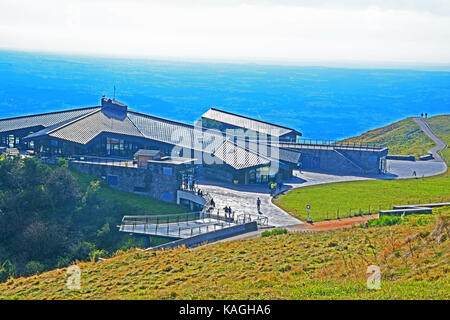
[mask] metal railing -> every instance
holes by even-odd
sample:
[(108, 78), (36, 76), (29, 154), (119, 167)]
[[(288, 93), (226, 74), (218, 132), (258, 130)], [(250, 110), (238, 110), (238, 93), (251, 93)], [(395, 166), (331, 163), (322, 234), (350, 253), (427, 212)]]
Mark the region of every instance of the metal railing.
[(246, 213), (242, 214), (239, 214), (237, 217), (236, 222), (240, 224), (256, 221), (258, 225), (263, 225), (267, 226), (268, 224), (268, 217), (264, 216), (254, 215)]
[(99, 164), (116, 166), (127, 167), (137, 168), (138, 166), (132, 159), (126, 158), (103, 157), (97, 156), (75, 155), (73, 155), (66, 160), (71, 161), (76, 161), (92, 163)]
[[(181, 236), (181, 232), (188, 230), (187, 234), (192, 237), (198, 230), (198, 234), (205, 232), (215, 231), (218, 227), (222, 228), (233, 225), (235, 220), (228, 219), (222, 216), (209, 213), (197, 212), (191, 212), (193, 213), (151, 216), (124, 216), (121, 225), (119, 227), (120, 231), (134, 233), (139, 230), (145, 234), (150, 231), (155, 234), (171, 236), (176, 235)], [(195, 226), (188, 226), (188, 222), (203, 220), (202, 224)], [(217, 221), (204, 221), (207, 219), (213, 219)], [(183, 223), (187, 223), (184, 226)]]
[[(332, 140), (310, 139), (284, 140), (266, 140), (252, 139), (248, 141), (250, 141), (253, 143), (265, 144), (270, 145), (289, 148), (296, 148), (308, 146), (309, 148), (324, 149), (344, 148), (353, 149), (368, 149), (381, 150), (387, 147), (383, 145), (372, 143), (363, 143), (339, 141)], [(244, 140), (244, 138), (237, 137), (238, 140)]]

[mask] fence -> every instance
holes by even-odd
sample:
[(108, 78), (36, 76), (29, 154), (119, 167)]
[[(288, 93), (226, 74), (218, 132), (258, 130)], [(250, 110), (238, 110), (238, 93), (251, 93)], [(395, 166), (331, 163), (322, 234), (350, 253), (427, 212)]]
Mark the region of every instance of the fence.
[(71, 161), (76, 161), (93, 163), (98, 164), (117, 166), (126, 167), (130, 167), (137, 168), (137, 165), (133, 160), (125, 158), (100, 157), (96, 156), (74, 155), (66, 160)]
[(336, 208), (336, 210), (323, 212), (320, 214), (315, 214), (315, 216), (319, 216), (328, 220), (339, 219), (344, 218), (348, 218), (365, 215), (376, 214), (383, 210), (392, 210), (394, 206), (411, 205), (416, 205), (438, 203), (446, 203), (450, 202), (450, 196), (446, 196), (438, 198), (433, 198), (417, 200), (411, 200), (406, 202), (408, 203), (398, 204), (392, 202), (389, 204), (385, 204), (381, 205), (379, 204), (369, 205), (365, 208), (356, 206), (353, 208), (349, 207), (341, 208)]
[[(148, 216), (124, 216), (121, 225), (119, 225), (120, 231), (134, 233), (155, 234), (171, 236), (181, 236), (182, 232), (184, 232), (183, 236), (192, 236), (196, 234), (200, 234), (205, 232), (216, 231), (217, 228), (221, 229), (235, 225), (234, 219), (229, 218), (222, 216), (209, 213), (199, 212), (190, 212), (192, 213), (166, 215)], [(189, 222), (199, 221), (202, 220), (201, 224), (193, 225), (189, 225)], [(183, 231), (188, 231), (187, 233)]]

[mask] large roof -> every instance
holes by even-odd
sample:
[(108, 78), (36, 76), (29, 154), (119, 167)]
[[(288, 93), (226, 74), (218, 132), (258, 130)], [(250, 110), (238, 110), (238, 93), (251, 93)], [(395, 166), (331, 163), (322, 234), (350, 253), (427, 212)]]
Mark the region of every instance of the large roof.
[(207, 112), (202, 115), (202, 118), (209, 119), (224, 123), (235, 126), (241, 128), (258, 132), (269, 135), (279, 137), (291, 133), (295, 133), (300, 136), (302, 134), (294, 129), (293, 129), (263, 121), (250, 118), (214, 108), (210, 108)]
[(23, 129), (28, 128), (37, 127), (41, 126), (46, 128), (67, 121), (75, 119), (79, 117), (87, 114), (95, 110), (100, 110), (100, 107), (90, 107), (88, 108), (75, 109), (64, 111), (46, 113), (35, 115), (24, 116), (12, 118), (4, 119), (0, 119), (0, 132), (4, 132)]
[(250, 167), (268, 165), (271, 163), (269, 159), (251, 152), (227, 140), (218, 147), (213, 154), (222, 161), (237, 170), (244, 169)]
[(41, 127), (44, 128), (27, 136), (26, 139), (33, 139), (38, 137), (47, 136), (79, 144), (86, 145), (102, 133), (110, 133), (131, 136), (158, 141), (183, 148), (198, 150), (212, 154), (226, 164), (237, 170), (270, 164), (272, 160), (279, 160), (294, 163), (298, 161), (299, 153), (280, 149), (279, 158), (267, 156), (250, 143), (242, 145), (230, 141), (229, 136), (225, 141), (223, 133), (217, 132), (218, 144), (212, 149), (208, 149), (208, 141), (199, 140), (194, 142), (195, 137), (202, 137), (202, 128), (129, 110), (120, 115), (107, 108), (93, 107), (45, 114), (0, 120), (0, 132), (29, 128)]

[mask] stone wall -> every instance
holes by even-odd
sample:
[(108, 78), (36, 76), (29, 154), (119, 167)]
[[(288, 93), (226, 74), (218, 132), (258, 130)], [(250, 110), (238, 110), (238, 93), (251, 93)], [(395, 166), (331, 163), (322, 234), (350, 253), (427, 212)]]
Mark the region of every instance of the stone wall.
[(171, 175), (164, 174), (162, 168), (158, 167), (151, 169), (147, 169), (131, 167), (123, 167), (96, 163), (92, 163), (77, 161), (71, 161), (70, 166), (82, 172), (98, 176), (102, 178), (107, 184), (113, 188), (123, 191), (146, 195), (157, 199), (169, 202), (176, 202), (177, 198), (177, 190), (180, 189), (180, 182), (177, 178), (177, 173), (174, 169)]
[(381, 159), (387, 156), (387, 150), (375, 152), (376, 151), (333, 149), (312, 149), (303, 148), (301, 151), (301, 155), (302, 169), (313, 171), (324, 171), (332, 173), (345, 174), (354, 174), (379, 173)]

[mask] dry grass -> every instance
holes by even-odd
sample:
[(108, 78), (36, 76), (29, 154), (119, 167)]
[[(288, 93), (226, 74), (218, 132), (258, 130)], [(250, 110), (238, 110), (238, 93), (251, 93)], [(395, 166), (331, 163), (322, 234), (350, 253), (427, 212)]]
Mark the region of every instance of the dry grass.
[[(292, 233), (239, 241), (219, 243), (192, 250), (184, 248), (155, 252), (127, 251), (105, 261), (98, 262), (78, 263), (82, 270), (81, 291), (71, 291), (66, 288), (66, 269), (60, 269), (29, 278), (12, 279), (0, 286), (0, 298), (7, 299), (310, 299), (449, 299), (449, 209), (439, 209), (437, 215), (410, 216), (400, 225), (368, 229), (356, 228), (345, 230), (309, 234)], [(366, 286), (368, 265), (379, 265), (382, 273), (381, 290), (369, 290)]]

